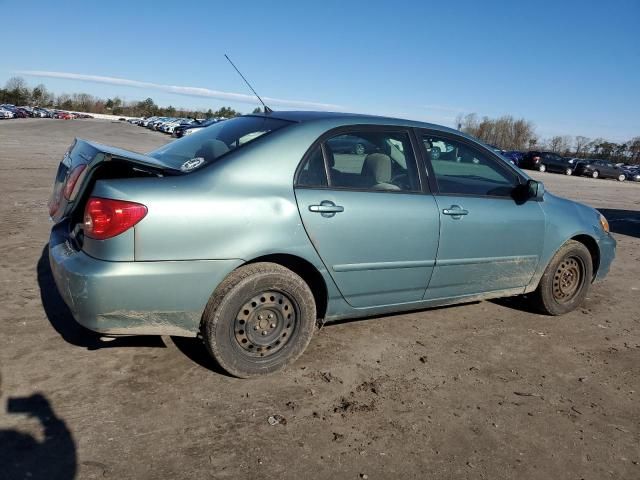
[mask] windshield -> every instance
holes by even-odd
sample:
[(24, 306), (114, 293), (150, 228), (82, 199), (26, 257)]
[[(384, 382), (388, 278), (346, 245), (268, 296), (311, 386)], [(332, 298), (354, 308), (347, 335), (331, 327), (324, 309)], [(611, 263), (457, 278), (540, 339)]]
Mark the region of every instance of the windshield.
[(245, 116), (219, 122), (201, 130), (194, 134), (177, 140), (149, 153), (148, 155), (173, 166), (177, 170), (188, 172), (215, 161), (229, 152), (254, 141), (262, 136), (292, 123), (288, 121), (259, 116)]

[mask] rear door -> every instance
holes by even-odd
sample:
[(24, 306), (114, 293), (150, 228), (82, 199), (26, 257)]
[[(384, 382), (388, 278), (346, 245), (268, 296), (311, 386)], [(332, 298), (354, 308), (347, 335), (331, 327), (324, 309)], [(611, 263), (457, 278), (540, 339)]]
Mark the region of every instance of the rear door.
[(421, 301), (432, 273), (437, 253), (440, 220), (434, 196), (422, 192), (415, 156), (415, 140), (411, 133), (404, 129), (368, 126), (336, 131), (325, 136), (305, 157), (298, 172), (295, 191), (301, 217), (309, 237), (346, 301), (354, 307), (367, 307)]
[[(420, 135), (441, 220), (441, 233), (436, 265), (425, 298), (432, 299), (464, 296), (503, 290), (521, 290), (529, 283), (539, 262), (545, 236), (545, 217), (539, 201), (516, 201), (512, 196), (513, 190), (520, 182), (519, 174), (504, 162), (500, 162), (492, 153), (457, 135), (439, 132), (421, 131)], [(432, 158), (431, 152), (438, 145), (438, 158)]]

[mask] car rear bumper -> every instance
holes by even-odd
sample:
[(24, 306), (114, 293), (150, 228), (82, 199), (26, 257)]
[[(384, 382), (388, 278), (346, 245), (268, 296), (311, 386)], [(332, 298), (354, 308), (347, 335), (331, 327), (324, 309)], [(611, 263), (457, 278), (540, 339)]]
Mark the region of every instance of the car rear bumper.
[(607, 234), (601, 237), (598, 242), (599, 245), (600, 255), (599, 267), (595, 279), (595, 281), (603, 280), (609, 272), (612, 263), (615, 257), (616, 247), (617, 243), (611, 234)]
[(238, 259), (220, 260), (134, 262), (113, 262), (98, 260), (74, 248), (65, 234), (65, 224), (57, 224), (52, 230), (49, 246), (49, 256), (52, 273), (58, 290), (77, 322), (90, 330), (106, 334), (128, 334), (196, 336), (199, 330), (201, 316), (212, 292), (223, 279), (244, 261)]

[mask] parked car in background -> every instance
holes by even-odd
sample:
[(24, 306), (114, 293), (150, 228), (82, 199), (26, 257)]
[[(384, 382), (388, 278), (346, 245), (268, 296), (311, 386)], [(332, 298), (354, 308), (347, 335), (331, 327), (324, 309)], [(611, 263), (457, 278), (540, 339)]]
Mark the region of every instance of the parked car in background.
[(184, 125), (191, 125), (193, 122), (193, 120), (185, 118), (179, 118), (172, 121), (166, 122), (161, 125), (160, 129), (163, 133), (172, 134), (175, 130), (176, 127)]
[(550, 171), (550, 172), (563, 173), (567, 175), (572, 175), (574, 172), (574, 163), (553, 152), (541, 151), (529, 151), (524, 155), (520, 164), (522, 168), (537, 170), (541, 172)]
[(361, 137), (350, 135), (336, 137), (330, 140), (331, 149), (335, 153), (349, 153), (357, 155), (363, 155), (376, 152), (378, 147), (366, 139)]
[(148, 123), (147, 128), (153, 130), (157, 130), (157, 127), (161, 124), (169, 120), (169, 117), (158, 117), (158, 118)]
[(34, 107), (34, 113), (35, 113), (41, 118), (54, 118), (54, 116), (53, 112), (47, 109), (39, 107)]
[(190, 125), (185, 125), (176, 127), (173, 135), (178, 138), (185, 136), (190, 135), (199, 131), (205, 128), (221, 121), (223, 121), (219, 119), (211, 118), (210, 119), (200, 120)]
[(524, 156), (524, 152), (518, 151), (505, 151), (502, 155), (515, 165), (520, 167), (520, 165)]
[(636, 182), (640, 182), (640, 166), (636, 165), (629, 165), (627, 166), (621, 167), (626, 176), (627, 180), (636, 181)]
[(30, 116), (28, 111), (11, 104), (2, 104), (0, 107), (1, 107), (13, 113), (13, 118), (27, 118)]
[(498, 154), (502, 154), (506, 151), (499, 147), (491, 144), (487, 144), (488, 147), (492, 149), (492, 150)]
[(20, 118), (29, 118), (33, 116), (31, 110), (24, 107), (16, 107), (16, 111), (20, 114)]
[(0, 107), (0, 119), (10, 119), (14, 118), (15, 115), (14, 114), (12, 111), (1, 106)]
[(576, 168), (575, 173), (578, 175), (590, 176), (593, 178), (614, 178), (619, 181), (623, 181), (627, 179), (625, 172), (621, 167), (618, 167), (610, 161), (595, 159), (597, 160), (590, 160), (587, 162), (579, 162)]
[(149, 124), (158, 118), (157, 116), (152, 116), (141, 120), (139, 124), (140, 126), (144, 127), (148, 127)]
[[(419, 122), (371, 116), (320, 112), (274, 112), (228, 119), (144, 155), (77, 139), (59, 165), (48, 210), (54, 222), (48, 246), (52, 274), (60, 293), (75, 319), (84, 326), (107, 335), (132, 334), (199, 336), (220, 366), (234, 376), (253, 377), (278, 371), (295, 361), (307, 347), (319, 322), (376, 315), (527, 293), (532, 306), (549, 315), (561, 315), (581, 306), (593, 281), (605, 277), (614, 258), (616, 244), (605, 218), (593, 208), (547, 193), (542, 185), (474, 139), (450, 128)], [(373, 153), (354, 154), (348, 147), (362, 140)], [(431, 152), (436, 145), (442, 154), (435, 159)]]

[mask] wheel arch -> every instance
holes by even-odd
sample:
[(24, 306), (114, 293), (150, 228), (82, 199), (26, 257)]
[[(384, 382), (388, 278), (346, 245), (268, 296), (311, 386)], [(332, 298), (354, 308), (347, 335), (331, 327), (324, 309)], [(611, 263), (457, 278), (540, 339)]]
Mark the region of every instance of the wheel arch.
[(581, 243), (589, 250), (592, 260), (593, 272), (593, 276), (592, 281), (596, 278), (597, 274), (600, 264), (600, 250), (597, 241), (592, 237), (588, 235), (584, 234), (580, 234), (574, 236), (570, 239)]
[(254, 258), (243, 264), (244, 265), (261, 262), (268, 262), (278, 264), (292, 271), (302, 278), (308, 285), (314, 297), (316, 305), (316, 314), (318, 319), (324, 318), (327, 312), (328, 300), (328, 292), (326, 283), (320, 271), (310, 262), (301, 257), (295, 255), (278, 253), (276, 254), (269, 254)]

